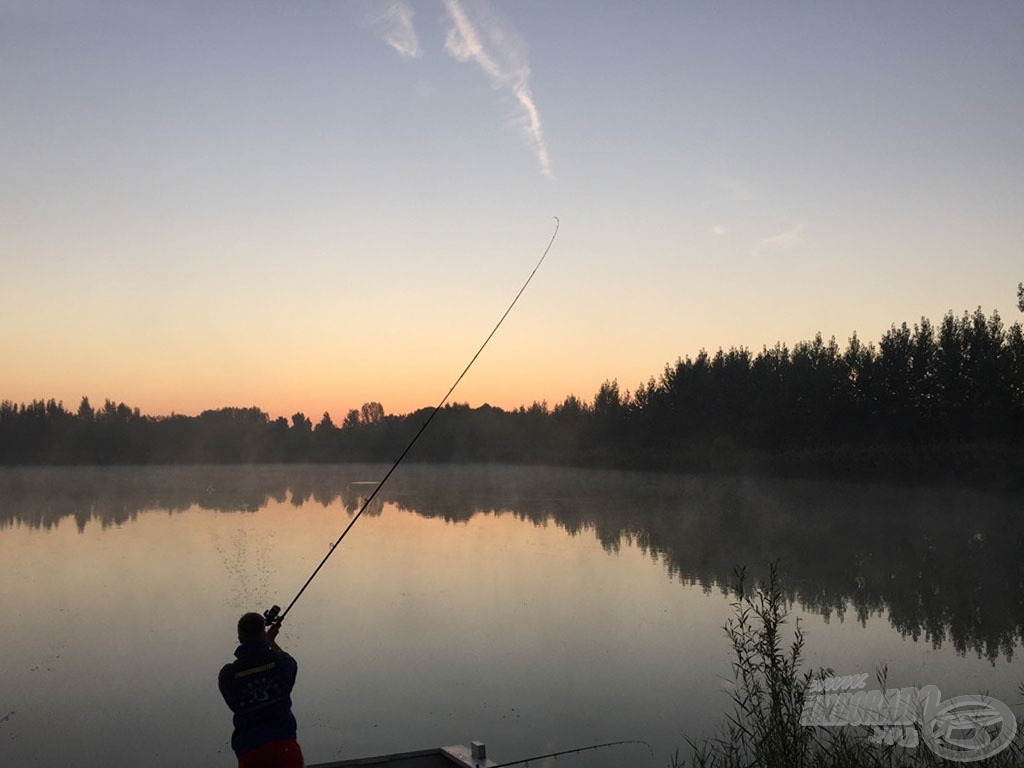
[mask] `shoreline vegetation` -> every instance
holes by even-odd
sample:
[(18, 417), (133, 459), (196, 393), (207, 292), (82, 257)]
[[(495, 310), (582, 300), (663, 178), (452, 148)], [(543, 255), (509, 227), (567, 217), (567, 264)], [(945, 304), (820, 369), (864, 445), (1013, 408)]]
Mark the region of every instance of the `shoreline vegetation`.
[[(922, 696), (912, 696), (915, 704), (896, 714), (887, 707), (857, 708), (814, 692), (833, 689), (827, 681), (837, 680), (834, 669), (807, 670), (804, 652), (805, 638), (798, 621), (789, 633), (785, 628), (789, 618), (789, 606), (777, 563), (771, 563), (766, 579), (751, 583), (742, 567), (736, 570), (733, 581), (732, 616), (724, 628), (732, 650), (731, 710), (712, 734), (685, 737), (686, 750), (670, 756), (670, 768), (747, 768), (785, 766), (789, 768), (934, 768), (956, 762), (991, 768), (1024, 765), (1024, 745), (1012, 737), (1024, 727), (1024, 722), (1006, 707), (1004, 716), (1017, 718), (1014, 727), (998, 719), (972, 720), (963, 717), (972, 707), (939, 705), (937, 715), (945, 715), (945, 723), (931, 722), (921, 709)], [(893, 694), (887, 685), (888, 667), (876, 669), (876, 685), (865, 686)], [(840, 679), (848, 683), (854, 676), (859, 682), (868, 676), (861, 674)], [(992, 727), (1000, 734), (990, 742)]]
[[(553, 407), (541, 401), (509, 411), (487, 405), (447, 404), (409, 456), (410, 461), (527, 464), (918, 481), (943, 480), (993, 486), (1020, 486), (1024, 473), (1024, 331), (1019, 321), (1006, 328), (997, 311), (988, 316), (981, 309), (958, 316), (949, 311), (936, 326), (926, 318), (913, 325), (892, 325), (876, 343), (862, 343), (855, 333), (844, 349), (819, 334), (790, 348), (780, 342), (755, 354), (741, 346), (678, 360), (631, 392), (607, 380), (589, 402), (571, 394)], [(388, 414), (377, 401), (349, 411), (338, 426), (326, 411), (315, 425), (303, 412), (273, 420), (257, 407), (225, 407), (195, 415), (146, 416), (136, 408), (109, 400), (96, 409), (85, 396), (75, 411), (52, 399), (28, 403), (0, 402), (0, 465), (217, 464), (387, 462), (399, 454), (433, 409), (425, 408), (403, 415)]]

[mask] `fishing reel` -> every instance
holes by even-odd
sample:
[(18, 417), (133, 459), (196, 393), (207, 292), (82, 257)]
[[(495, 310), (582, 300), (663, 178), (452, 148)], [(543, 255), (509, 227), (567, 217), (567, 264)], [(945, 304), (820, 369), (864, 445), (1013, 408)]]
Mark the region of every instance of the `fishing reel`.
[(280, 606), (275, 605), (262, 613), (267, 627), (280, 623), (279, 617), (281, 610)]

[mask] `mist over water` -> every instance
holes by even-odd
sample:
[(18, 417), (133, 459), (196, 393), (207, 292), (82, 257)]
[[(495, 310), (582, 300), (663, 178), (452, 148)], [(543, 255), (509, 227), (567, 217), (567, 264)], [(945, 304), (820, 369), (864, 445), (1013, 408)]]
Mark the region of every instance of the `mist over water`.
[[(307, 763), (485, 739), (493, 756), (508, 759), (621, 738), (650, 740), (660, 767), (684, 736), (705, 732), (728, 707), (729, 650), (721, 629), (729, 614), (727, 584), (739, 564), (756, 574), (777, 559), (807, 635), (809, 662), (852, 675), (888, 663), (892, 684), (937, 684), (945, 696), (985, 691), (1016, 704), (1024, 596), (1019, 495), (883, 486), (507, 467), (410, 466), (397, 472), (290, 614), (280, 640), (301, 665), (294, 700)], [(216, 691), (216, 672), (232, 655), (237, 615), (290, 601), (384, 472), (380, 466), (231, 467), (0, 469), (0, 596), (6, 615), (0, 743), (15, 764), (58, 765), (73, 750), (77, 764), (230, 765), (230, 714)], [(565, 765), (647, 764), (643, 750), (632, 762), (619, 753), (591, 753)]]

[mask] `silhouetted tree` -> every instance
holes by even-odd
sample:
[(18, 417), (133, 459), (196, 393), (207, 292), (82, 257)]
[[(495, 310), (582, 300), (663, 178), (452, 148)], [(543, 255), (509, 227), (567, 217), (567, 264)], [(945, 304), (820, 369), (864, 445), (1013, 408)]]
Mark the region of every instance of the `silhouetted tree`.
[(89, 401), (88, 397), (83, 396), (78, 409), (77, 414), (78, 418), (83, 421), (90, 422), (94, 419), (94, 410)]
[(196, 427), (186, 439), (190, 445), (189, 452), (195, 461), (230, 462), (253, 462), (263, 460), (267, 443), (266, 435), (269, 416), (257, 407), (243, 408), (230, 407), (203, 411), (198, 418)]
[(282, 416), (271, 422), (268, 428), (268, 442), (271, 447), (271, 451), (268, 456), (268, 460), (279, 461), (286, 459), (289, 436), (288, 420)]
[(337, 435), (339, 431), (333, 422), (328, 412), (324, 412), (320, 421), (313, 430), (312, 443), (312, 454), (311, 458), (317, 461), (324, 461), (337, 460), (338, 454)]
[(1002, 374), (1007, 384), (1007, 396), (1010, 414), (1007, 427), (1011, 435), (1016, 435), (1018, 440), (1024, 432), (1024, 330), (1020, 323), (1015, 323), (1007, 330), (1005, 348), (1001, 359), (1003, 368)]
[(312, 421), (301, 412), (297, 412), (291, 416), (291, 427), (288, 432), (286, 460), (293, 462), (308, 460), (311, 449)]
[(380, 402), (368, 402), (363, 404), (360, 411), (360, 417), (363, 424), (375, 424), (381, 422), (384, 417), (384, 409)]
[[(916, 325), (892, 324), (875, 347), (852, 334), (844, 350), (818, 333), (812, 340), (763, 348), (756, 356), (742, 346), (681, 358), (629, 394), (615, 380), (604, 381), (591, 401), (570, 395), (552, 408), (540, 402), (508, 412), (488, 405), (472, 408), (466, 402), (446, 405), (409, 458), (424, 461), (523, 462), (700, 470), (757, 466), (905, 475), (909, 472), (938, 475), (950, 466), (1012, 477), (1015, 460), (1024, 463), (1024, 329), (1019, 322), (1006, 328), (997, 311), (988, 316), (980, 309), (958, 316), (949, 311), (936, 326), (924, 317)], [(65, 463), (393, 461), (434, 410), (428, 407), (403, 416), (388, 415), (375, 400), (348, 412), (340, 430), (326, 411), (316, 426), (302, 413), (272, 420), (257, 407), (208, 410), (197, 416), (144, 417), (137, 409), (108, 399), (95, 411), (85, 396), (74, 414), (52, 399), (20, 404), (0, 401), (0, 463)]]

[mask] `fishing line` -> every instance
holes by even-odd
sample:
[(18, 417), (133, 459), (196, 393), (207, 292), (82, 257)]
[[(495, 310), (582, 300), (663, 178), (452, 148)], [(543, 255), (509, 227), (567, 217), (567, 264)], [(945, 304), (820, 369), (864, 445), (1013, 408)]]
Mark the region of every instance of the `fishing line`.
[(269, 625), (282, 623), (292, 608), (363, 513), (441, 409), (510, 313), (530, 283), (552, 247), (558, 232), (560, 221), (556, 215), (554, 231), (542, 255), (530, 274), (494, 327), (458, 377), (383, 477), (335, 542), (330, 547), (328, 552), (283, 612), (276, 605), (264, 612), (265, 622)]
[(527, 764), (532, 761), (578, 753), (593, 750), (617, 746), (638, 744), (646, 747), (653, 758), (654, 754), (653, 749), (648, 742), (641, 740), (623, 740), (606, 743), (598, 744), (539, 755), (510, 762), (502, 763), (495, 766), (491, 766), (491, 768), (506, 768), (510, 766)]

